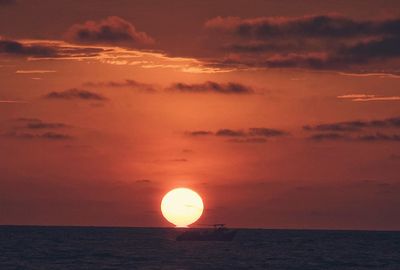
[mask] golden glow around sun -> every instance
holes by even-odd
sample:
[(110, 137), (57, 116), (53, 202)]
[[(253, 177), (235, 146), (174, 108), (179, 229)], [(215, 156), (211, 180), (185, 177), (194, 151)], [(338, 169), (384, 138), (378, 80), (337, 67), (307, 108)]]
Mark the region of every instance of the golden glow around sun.
[(163, 198), (161, 204), (161, 210), (164, 217), (171, 223), (179, 227), (186, 227), (191, 224), (198, 220), (202, 214), (204, 208), (202, 199), (197, 193), (190, 189), (186, 188), (177, 188), (168, 192)]

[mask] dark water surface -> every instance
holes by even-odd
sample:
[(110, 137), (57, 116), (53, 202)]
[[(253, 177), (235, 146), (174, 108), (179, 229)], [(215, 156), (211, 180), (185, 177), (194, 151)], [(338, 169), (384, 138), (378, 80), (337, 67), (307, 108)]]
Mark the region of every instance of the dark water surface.
[(287, 230), (240, 230), (233, 242), (176, 242), (174, 238), (178, 232), (174, 229), (138, 228), (45, 227), (24, 227), (2, 226), (0, 230), (0, 270), (17, 269), (75, 269), (212, 269), (302, 269), (306, 270), (319, 269), (387, 269), (400, 270), (400, 232), (327, 231)]

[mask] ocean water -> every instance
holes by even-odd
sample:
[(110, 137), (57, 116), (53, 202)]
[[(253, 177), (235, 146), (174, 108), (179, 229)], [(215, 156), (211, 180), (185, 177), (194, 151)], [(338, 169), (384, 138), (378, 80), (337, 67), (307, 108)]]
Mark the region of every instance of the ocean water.
[(75, 227), (27, 227), (1, 226), (0, 231), (0, 270), (17, 269), (38, 269), (42, 270), (55, 269), (59, 270), (70, 269), (76, 270), (83, 269), (245, 269), (299, 269), (305, 270), (320, 269), (324, 270), (333, 269), (343, 270), (352, 269), (383, 269), (400, 270), (400, 232), (329, 231), (295, 230), (259, 230), (247, 229), (239, 230), (233, 242), (178, 242), (173, 240), (179, 231), (175, 229), (147, 228), (109, 228)]

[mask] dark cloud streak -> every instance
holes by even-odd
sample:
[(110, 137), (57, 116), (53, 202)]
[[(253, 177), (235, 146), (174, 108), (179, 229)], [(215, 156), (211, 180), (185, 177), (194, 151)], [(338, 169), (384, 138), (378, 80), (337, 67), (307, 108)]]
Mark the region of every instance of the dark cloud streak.
[(84, 86), (89, 87), (97, 87), (102, 88), (106, 87), (111, 88), (127, 88), (136, 89), (145, 92), (156, 92), (156, 91), (155, 87), (151, 84), (142, 83), (131, 79), (126, 79), (126, 80), (119, 82), (115, 81), (101, 82), (87, 82), (83, 84)]
[(244, 131), (240, 130), (223, 129), (219, 129), (215, 134), (217, 136), (234, 137), (242, 137), (246, 136), (246, 133)]
[(340, 16), (317, 15), (315, 16), (293, 17), (294, 18), (285, 17), (266, 17), (251, 19), (243, 19), (236, 17), (229, 17), (225, 18), (219, 17), (207, 21), (205, 25), (207, 29), (213, 29), (222, 32), (226, 32), (239, 37), (247, 39), (251, 38), (257, 40), (269, 39), (275, 37), (285, 38), (290, 37), (296, 37), (300, 38), (304, 37), (323, 38), (331, 39), (334, 38), (349, 38), (363, 36), (390, 34), (399, 34), (400, 19), (376, 20), (377, 21), (369, 20), (358, 21), (353, 19)]
[(303, 129), (307, 131), (317, 131), (322, 132), (320, 131), (343, 132), (357, 132), (367, 128), (400, 128), (400, 117), (392, 117), (394, 118), (389, 118), (381, 120), (361, 121), (362, 120), (352, 121), (340, 122), (315, 125), (309, 125), (303, 126)]
[(186, 135), (194, 137), (213, 136), (223, 138), (229, 138), (228, 142), (241, 143), (263, 143), (267, 142), (267, 138), (274, 137), (281, 137), (289, 135), (289, 133), (285, 131), (281, 130), (261, 127), (255, 128), (250, 128), (246, 130), (238, 129), (240, 130), (228, 129), (220, 129), (215, 132), (202, 130), (192, 131), (185, 132)]
[(213, 135), (213, 132), (209, 131), (199, 130), (195, 130), (197, 131), (189, 131), (185, 133), (186, 135), (191, 136), (197, 137), (204, 136)]
[(57, 56), (57, 51), (53, 48), (48, 46), (38, 45), (29, 45), (23, 44), (19, 42), (11, 40), (4, 40), (0, 39), (0, 54), (7, 54), (17, 56), (21, 56), (44, 57), (53, 57)]
[(186, 93), (209, 93), (230, 94), (253, 94), (254, 90), (250, 87), (245, 85), (233, 82), (223, 83), (219, 83), (211, 81), (207, 81), (207, 82), (196, 84), (176, 83), (170, 86), (167, 90), (172, 91)]
[(72, 100), (76, 99), (85, 100), (104, 101), (108, 100), (107, 98), (100, 94), (81, 89), (73, 88), (74, 89), (69, 89), (64, 91), (58, 92), (51, 92), (46, 95), (45, 96), (46, 99), (51, 99), (58, 100), (56, 99), (63, 100)]
[(67, 134), (60, 133), (54, 132), (46, 132), (38, 134), (22, 132), (7, 132), (9, 133), (4, 133), (3, 136), (19, 139), (41, 139), (53, 141), (71, 140), (73, 137)]
[(280, 130), (267, 128), (250, 128), (249, 131), (249, 135), (253, 136), (272, 137), (284, 136), (289, 134), (288, 132)]
[(19, 122), (23, 122), (24, 124), (23, 128), (32, 129), (34, 130), (39, 129), (59, 129), (69, 127), (69, 126), (63, 123), (53, 122), (45, 122), (39, 119), (35, 118), (19, 118), (14, 121)]

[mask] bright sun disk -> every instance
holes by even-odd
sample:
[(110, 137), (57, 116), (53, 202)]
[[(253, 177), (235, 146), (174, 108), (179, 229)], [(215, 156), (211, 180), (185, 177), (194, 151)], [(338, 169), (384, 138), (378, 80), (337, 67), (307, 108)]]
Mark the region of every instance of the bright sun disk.
[(177, 188), (168, 192), (163, 198), (161, 204), (161, 210), (164, 217), (171, 223), (178, 227), (186, 227), (191, 224), (198, 220), (202, 214), (204, 206), (202, 199), (199, 194), (192, 190), (187, 188)]

